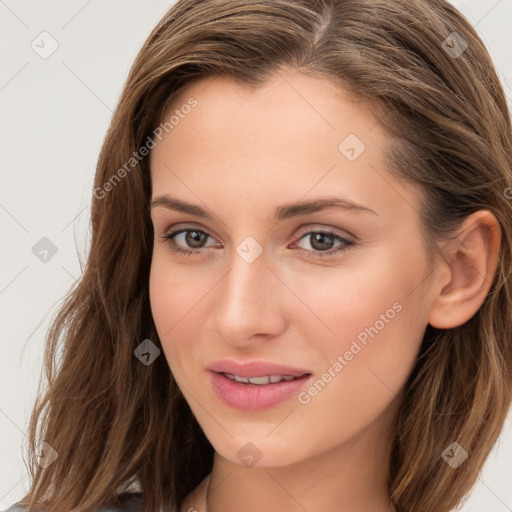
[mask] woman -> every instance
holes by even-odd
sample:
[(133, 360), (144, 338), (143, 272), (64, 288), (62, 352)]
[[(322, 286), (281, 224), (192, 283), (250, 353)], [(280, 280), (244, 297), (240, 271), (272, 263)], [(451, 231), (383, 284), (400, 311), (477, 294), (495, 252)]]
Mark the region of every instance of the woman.
[(100, 154), (92, 197), (92, 241), (86, 269), (48, 333), (47, 360), (50, 386), (35, 406), (30, 425), (32, 486), (19, 506), (55, 511), (120, 510), (219, 512), (273, 510), (446, 512), (465, 500), (502, 428), (512, 400), (512, 300), (511, 277), (512, 219), (512, 129), (504, 93), (490, 57), (475, 31), (453, 6), (441, 0), (272, 0), (255, 3), (245, 0), (177, 1), (152, 32), (133, 64)]

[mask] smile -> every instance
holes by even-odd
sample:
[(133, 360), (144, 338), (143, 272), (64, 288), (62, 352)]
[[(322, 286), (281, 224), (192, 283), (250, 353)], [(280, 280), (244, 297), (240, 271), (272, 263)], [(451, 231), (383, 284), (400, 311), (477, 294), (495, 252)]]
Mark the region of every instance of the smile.
[(287, 375), (273, 375), (258, 377), (244, 377), (232, 374), (226, 373), (222, 374), (230, 379), (240, 383), (248, 383), (258, 385), (266, 385), (272, 383), (278, 383), (282, 381), (289, 381), (297, 379), (298, 377), (291, 376)]
[(285, 401), (297, 394), (305, 387), (312, 377), (309, 373), (298, 377), (283, 375), (271, 375), (255, 377), (241, 377), (234, 374), (230, 374), (208, 371), (212, 390), (223, 404), (235, 409), (250, 411), (254, 411), (269, 408)]

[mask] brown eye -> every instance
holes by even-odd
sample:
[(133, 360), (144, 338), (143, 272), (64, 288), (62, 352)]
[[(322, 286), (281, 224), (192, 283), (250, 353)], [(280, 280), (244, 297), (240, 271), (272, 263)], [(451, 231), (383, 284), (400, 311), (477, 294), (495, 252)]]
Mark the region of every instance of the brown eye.
[(197, 252), (199, 253), (201, 249), (206, 247), (205, 244), (210, 235), (202, 230), (191, 228), (187, 229), (185, 228), (173, 232), (161, 237), (168, 242), (172, 250), (178, 253), (189, 255)]
[[(355, 241), (341, 236), (333, 232), (327, 231), (316, 231), (310, 230), (301, 236), (300, 240), (307, 239), (312, 249), (300, 249), (300, 252), (304, 253), (304, 254), (322, 257), (328, 256), (345, 251), (356, 244)], [(334, 242), (339, 242), (338, 246), (334, 247)]]

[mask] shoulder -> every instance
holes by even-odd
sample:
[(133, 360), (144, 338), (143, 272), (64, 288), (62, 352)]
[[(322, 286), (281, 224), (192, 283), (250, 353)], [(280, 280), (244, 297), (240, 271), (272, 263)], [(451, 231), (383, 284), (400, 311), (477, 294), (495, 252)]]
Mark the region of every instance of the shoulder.
[[(118, 506), (106, 506), (98, 508), (96, 512), (142, 512), (143, 508), (143, 501), (141, 493), (124, 493), (118, 497), (122, 505)], [(15, 503), (13, 506), (2, 512), (26, 512), (28, 509), (28, 507), (23, 507)]]

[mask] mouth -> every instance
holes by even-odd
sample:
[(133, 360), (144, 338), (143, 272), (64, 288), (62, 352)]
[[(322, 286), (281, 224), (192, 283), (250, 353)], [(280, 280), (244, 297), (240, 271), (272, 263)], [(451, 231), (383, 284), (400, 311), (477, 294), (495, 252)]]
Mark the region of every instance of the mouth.
[(270, 375), (258, 377), (248, 377), (222, 372), (217, 372), (231, 380), (241, 383), (245, 384), (262, 385), (275, 384), (279, 383), (283, 381), (287, 381), (287, 382), (300, 379), (305, 376), (310, 375), (308, 372), (300, 376), (286, 375)]
[(312, 374), (308, 373), (298, 376), (273, 374), (255, 377), (249, 377), (223, 372), (209, 371), (210, 384), (215, 394), (223, 404), (235, 409), (247, 411), (255, 411), (269, 408), (285, 402), (301, 391), (312, 378)]

